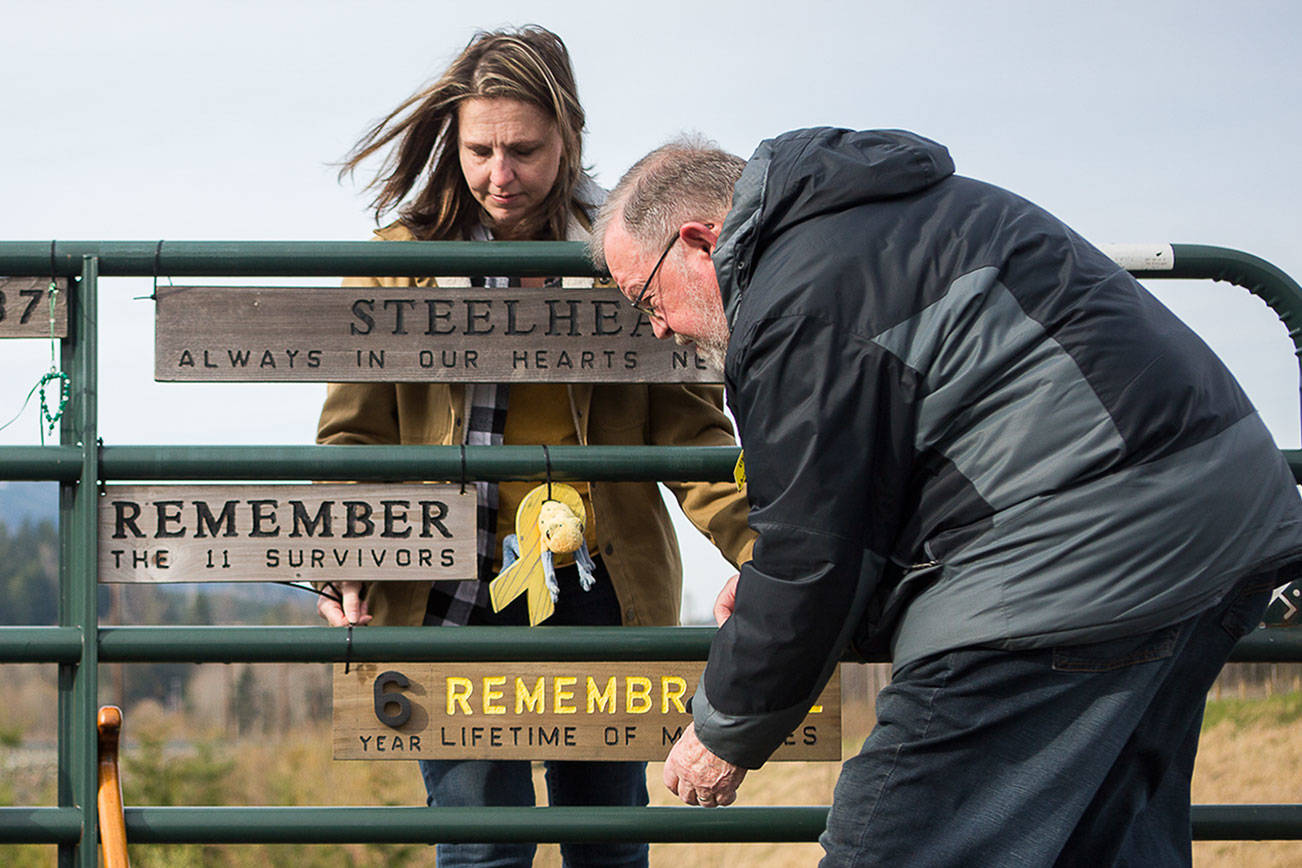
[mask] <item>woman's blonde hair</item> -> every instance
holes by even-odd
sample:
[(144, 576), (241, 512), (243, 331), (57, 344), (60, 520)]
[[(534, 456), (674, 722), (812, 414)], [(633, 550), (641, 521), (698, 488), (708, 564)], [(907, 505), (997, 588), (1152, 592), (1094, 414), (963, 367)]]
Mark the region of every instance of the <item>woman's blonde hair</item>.
[[(583, 215), (596, 204), (580, 200), (582, 136), (586, 116), (579, 102), (569, 53), (559, 36), (535, 24), (520, 28), (477, 33), (437, 80), (418, 91), (373, 126), (344, 159), (339, 177), (352, 174), (360, 163), (393, 144), (375, 177), (365, 189), (377, 191), (372, 203), (378, 223), (383, 214), (400, 205), (399, 216), (417, 238), (428, 240), (461, 239), (483, 213), (464, 181), (458, 157), (458, 105), (469, 98), (508, 98), (535, 105), (556, 121), (563, 145), (557, 179), (543, 202), (539, 217), (528, 230), (536, 238), (564, 239), (570, 213)], [(415, 195), (403, 204), (414, 188)]]

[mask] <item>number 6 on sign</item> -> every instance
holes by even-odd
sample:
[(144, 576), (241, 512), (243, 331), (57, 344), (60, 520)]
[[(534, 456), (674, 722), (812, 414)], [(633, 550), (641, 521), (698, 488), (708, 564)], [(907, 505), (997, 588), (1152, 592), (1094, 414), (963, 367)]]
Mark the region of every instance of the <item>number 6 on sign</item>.
[[(403, 694), (396, 692), (384, 692), (387, 686), (392, 685), (403, 690), (411, 685), (406, 675), (390, 669), (376, 677), (374, 684), (374, 708), (377, 719), (386, 725), (395, 728), (400, 727), (410, 719), (412, 712), (410, 700)], [(386, 711), (387, 706), (397, 705), (397, 712)]]

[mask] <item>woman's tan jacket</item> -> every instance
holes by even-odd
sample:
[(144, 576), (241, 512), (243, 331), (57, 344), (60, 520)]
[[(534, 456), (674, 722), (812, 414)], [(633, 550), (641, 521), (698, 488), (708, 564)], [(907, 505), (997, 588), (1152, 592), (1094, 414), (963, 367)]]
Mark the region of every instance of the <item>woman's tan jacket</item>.
[[(681, 596), (682, 566), (674, 529), (655, 482), (588, 482), (600, 554), (611, 576), (625, 625), (670, 625), (678, 623)], [(703, 446), (735, 445), (732, 426), (723, 412), (721, 387), (668, 384), (584, 384), (567, 385), (571, 413), (579, 442), (584, 445), (670, 445)], [(409, 444), (456, 445), (464, 442), (467, 424), (466, 387), (461, 384), (435, 383), (331, 383), (320, 418), (317, 441), (324, 444)], [(749, 559), (754, 536), (747, 524), (747, 502), (734, 483), (666, 483), (689, 519), (734, 566)], [(369, 583), (365, 593), (376, 625), (419, 625), (423, 619), (430, 583), (415, 581)], [(434, 278), (351, 278), (345, 286), (434, 286)], [(412, 240), (410, 232), (399, 223), (376, 232), (382, 240)]]

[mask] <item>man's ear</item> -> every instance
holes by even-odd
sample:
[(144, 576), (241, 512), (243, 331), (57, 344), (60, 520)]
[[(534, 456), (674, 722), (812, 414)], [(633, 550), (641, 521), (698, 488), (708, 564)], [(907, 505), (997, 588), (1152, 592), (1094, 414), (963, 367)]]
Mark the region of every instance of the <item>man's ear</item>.
[(708, 258), (713, 251), (718, 239), (718, 232), (715, 224), (699, 221), (691, 221), (681, 225), (679, 231), (680, 239), (690, 250), (703, 252)]

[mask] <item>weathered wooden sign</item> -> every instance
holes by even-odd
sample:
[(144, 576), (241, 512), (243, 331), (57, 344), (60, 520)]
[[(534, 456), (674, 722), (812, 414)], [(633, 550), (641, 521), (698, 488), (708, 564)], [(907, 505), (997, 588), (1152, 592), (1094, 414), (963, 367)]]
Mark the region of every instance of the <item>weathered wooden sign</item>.
[(109, 485), (99, 499), (99, 581), (128, 583), (335, 580), (433, 580), (473, 578), (476, 574), (476, 501), (473, 486), (462, 495), (459, 484), (304, 484), (300, 485)]
[[(663, 760), (691, 719), (688, 704), (705, 663), (677, 660), (673, 662), (475, 663), (356, 663), (334, 667), (333, 738), (335, 759), (504, 759)], [(840, 683), (838, 670), (815, 705), (774, 756), (774, 760), (841, 760)]]
[(54, 294), (53, 326), (51, 322), (50, 294), (51, 278), (26, 278), (0, 277), (0, 338), (62, 338), (67, 336), (67, 279), (56, 280), (57, 289)]
[(698, 357), (693, 347), (655, 339), (649, 319), (632, 308), (616, 288), (510, 288), (340, 287), (264, 288), (191, 286), (157, 289), (155, 377), (159, 381), (482, 382), (722, 382), (722, 376)]

